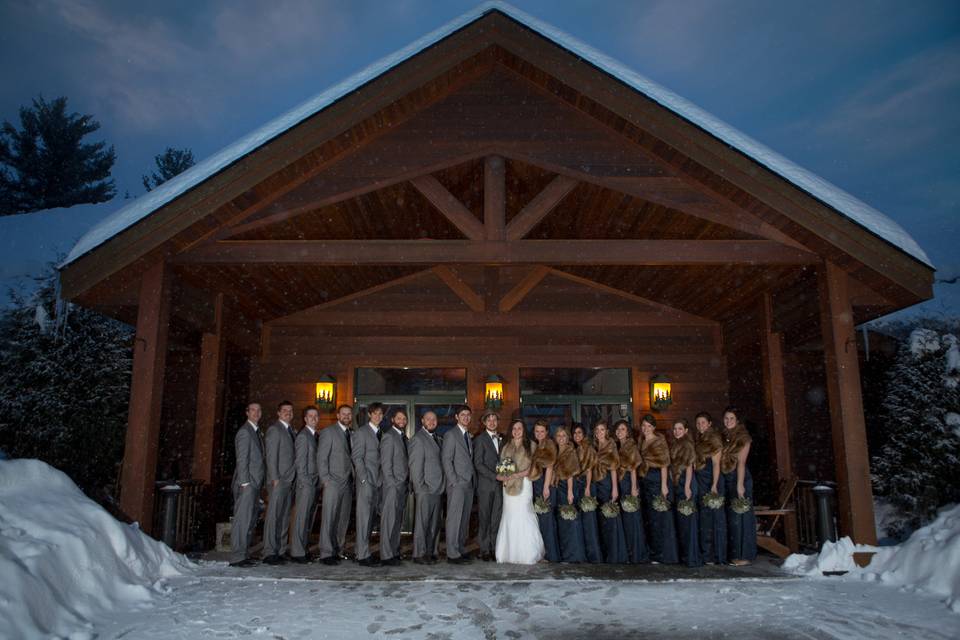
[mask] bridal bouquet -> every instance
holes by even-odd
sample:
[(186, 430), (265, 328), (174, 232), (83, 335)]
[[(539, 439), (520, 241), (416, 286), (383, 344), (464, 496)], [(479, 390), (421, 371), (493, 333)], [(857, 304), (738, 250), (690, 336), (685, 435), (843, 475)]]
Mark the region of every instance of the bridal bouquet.
[(546, 514), (550, 512), (550, 504), (541, 496), (537, 496), (534, 501), (534, 511), (538, 514)]
[(685, 516), (689, 516), (693, 515), (696, 511), (696, 507), (694, 501), (689, 499), (680, 499), (677, 504), (677, 511), (680, 515)]
[(614, 518), (618, 516), (620, 509), (618, 503), (612, 500), (604, 503), (601, 507), (601, 513), (604, 517), (609, 518)]
[(701, 497), (701, 505), (707, 508), (716, 510), (723, 507), (725, 500), (724, 496), (721, 495), (716, 492), (710, 492)]
[(594, 512), (598, 506), (598, 502), (596, 498), (592, 496), (583, 496), (579, 502), (580, 510), (586, 513), (589, 512)]
[(574, 505), (569, 504), (565, 504), (560, 506), (558, 510), (560, 517), (564, 520), (572, 521), (576, 519), (578, 514), (577, 509)]
[(498, 463), (495, 470), (497, 475), (503, 476), (507, 476), (511, 475), (517, 471), (516, 463), (510, 457), (506, 457)]
[(633, 513), (639, 510), (639, 499), (635, 496), (629, 495), (622, 498), (621, 503), (622, 508), (623, 512), (628, 513)]
[(737, 514), (744, 514), (748, 512), (752, 509), (752, 502), (750, 498), (744, 497), (733, 498), (731, 505), (731, 509)]
[(662, 494), (658, 494), (652, 501), (651, 505), (654, 510), (658, 512), (666, 512), (670, 510), (671, 506), (670, 501), (665, 498)]

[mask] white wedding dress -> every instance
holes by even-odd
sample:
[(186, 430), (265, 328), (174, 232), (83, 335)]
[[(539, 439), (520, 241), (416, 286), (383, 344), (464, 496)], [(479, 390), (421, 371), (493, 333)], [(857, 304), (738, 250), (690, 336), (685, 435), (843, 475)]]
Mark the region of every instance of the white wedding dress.
[(545, 550), (536, 515), (533, 508), (533, 492), (531, 480), (523, 478), (520, 495), (510, 496), (504, 490), (502, 513), (496, 540), (495, 556), (498, 563), (535, 564), (545, 556)]

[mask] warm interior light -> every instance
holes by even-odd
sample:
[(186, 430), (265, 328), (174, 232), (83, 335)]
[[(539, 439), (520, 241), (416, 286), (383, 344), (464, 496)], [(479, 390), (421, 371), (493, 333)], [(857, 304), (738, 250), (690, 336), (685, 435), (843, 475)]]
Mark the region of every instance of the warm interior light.
[(331, 409), (335, 402), (336, 382), (332, 377), (325, 374), (316, 384), (316, 404), (322, 409)]
[(492, 375), (487, 380), (485, 384), (485, 404), (488, 409), (498, 409), (502, 406), (503, 396), (503, 379), (498, 375)]
[(658, 411), (665, 409), (672, 404), (672, 388), (671, 383), (665, 376), (657, 376), (651, 380), (651, 409)]

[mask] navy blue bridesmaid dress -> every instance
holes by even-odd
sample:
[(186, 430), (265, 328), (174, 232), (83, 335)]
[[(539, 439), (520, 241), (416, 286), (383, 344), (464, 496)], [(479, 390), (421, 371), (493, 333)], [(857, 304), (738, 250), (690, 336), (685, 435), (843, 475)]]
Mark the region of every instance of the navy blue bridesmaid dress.
[[(672, 510), (662, 511), (656, 511), (651, 504), (656, 496), (661, 495), (661, 469), (655, 468), (648, 471), (643, 479), (644, 513), (647, 523), (649, 557), (651, 561), (666, 564), (676, 564), (679, 560), (677, 540)], [(668, 494), (667, 499), (672, 503), (674, 499), (671, 483), (668, 478)]]
[[(597, 521), (599, 514), (599, 505), (598, 509), (592, 512), (580, 512), (580, 518), (583, 534), (584, 548), (586, 561), (592, 563), (599, 563), (603, 562), (603, 558)], [(574, 493), (575, 501), (579, 507), (580, 500), (584, 497), (586, 485), (586, 475), (581, 475), (574, 478)]]
[[(713, 474), (713, 459), (707, 457), (705, 467), (694, 472), (698, 493), (698, 522), (701, 560), (708, 564), (727, 564), (727, 540), (726, 511), (725, 506), (718, 509), (713, 509), (703, 506), (699, 500), (711, 491)], [(725, 488), (725, 476), (721, 473), (718, 478), (717, 487), (717, 494), (726, 497)]]
[[(735, 469), (722, 475), (725, 481), (726, 499), (725, 507), (727, 522), (727, 549), (729, 561), (740, 560), (754, 561), (757, 555), (756, 518), (752, 507), (746, 513), (740, 514), (735, 513), (732, 508), (733, 500), (737, 498), (737, 471)], [(748, 467), (744, 468), (744, 496), (753, 501), (753, 490), (752, 477)]]
[[(536, 513), (545, 548), (545, 558), (550, 562), (560, 562), (561, 558), (556, 520), (557, 494), (556, 488), (551, 488), (549, 501), (550, 511), (544, 514)], [(545, 478), (545, 472), (542, 471), (540, 477), (532, 483), (533, 487), (533, 500), (542, 495)]]
[[(642, 511), (643, 502), (642, 495), (638, 495), (638, 510), (631, 513), (622, 509), (622, 500), (631, 494), (631, 477), (629, 473), (625, 473), (619, 482), (619, 494), (621, 502), (621, 519), (629, 561), (633, 564), (649, 563), (649, 555), (644, 530)], [(637, 486), (639, 494), (641, 488)]]
[(603, 544), (604, 560), (606, 564), (624, 564), (628, 562), (628, 555), (620, 515), (613, 518), (604, 517), (600, 512), (600, 508), (605, 502), (609, 502), (612, 498), (612, 490), (613, 486), (610, 471), (603, 478), (593, 483), (594, 494), (598, 501), (597, 517), (600, 523), (601, 539)]
[(554, 490), (558, 506), (556, 515), (561, 561), (567, 563), (581, 563), (587, 561), (585, 550), (584, 535), (582, 523), (582, 515), (576, 505), (577, 501), (575, 493), (573, 505), (577, 516), (572, 520), (565, 520), (560, 513), (560, 507), (569, 504), (567, 500), (567, 481), (561, 480)]
[[(682, 515), (678, 509), (679, 502), (685, 498), (685, 473), (682, 471), (673, 489), (675, 499), (673, 503), (673, 507), (676, 529), (679, 545), (679, 562), (689, 567), (701, 567), (703, 563), (700, 550), (698, 510), (690, 515)], [(696, 476), (691, 481), (691, 498), (696, 509), (700, 508)]]

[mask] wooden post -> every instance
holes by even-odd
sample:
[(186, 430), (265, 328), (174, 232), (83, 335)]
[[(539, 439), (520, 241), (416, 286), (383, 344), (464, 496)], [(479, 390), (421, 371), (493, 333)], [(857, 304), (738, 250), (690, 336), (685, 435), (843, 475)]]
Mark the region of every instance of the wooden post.
[(143, 274), (140, 288), (137, 324), (133, 352), (133, 364), (127, 429), (121, 479), (120, 507), (130, 517), (139, 522), (142, 530), (149, 533), (152, 529), (154, 486), (156, 474), (170, 307), (170, 275), (165, 263), (157, 262)]
[(193, 464), (193, 478), (208, 483), (212, 482), (215, 462), (218, 453), (219, 437), (222, 427), (222, 411), (225, 363), (225, 341), (223, 337), (223, 294), (217, 294), (214, 303), (214, 332), (204, 332), (202, 336), (198, 382), (196, 422)]
[[(787, 408), (783, 360), (783, 339), (782, 334), (773, 330), (773, 303), (771, 294), (763, 293), (761, 300), (761, 345), (765, 403), (769, 429), (773, 439), (778, 480), (788, 480), (793, 474), (787, 415)], [(784, 527), (786, 546), (795, 553), (799, 547), (799, 543), (796, 518), (794, 514), (784, 518)]]
[(484, 219), (485, 239), (490, 240), (502, 240), (506, 239), (505, 211), (506, 201), (505, 188), (505, 163), (503, 158), (498, 156), (487, 156), (484, 161)]
[(819, 292), (827, 387), (832, 427), (834, 453), (839, 491), (839, 509), (841, 534), (851, 536), (855, 543), (876, 545), (876, 536), (866, 434), (853, 315), (848, 289), (848, 274), (828, 260), (819, 272)]

